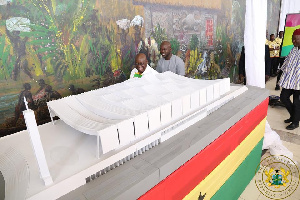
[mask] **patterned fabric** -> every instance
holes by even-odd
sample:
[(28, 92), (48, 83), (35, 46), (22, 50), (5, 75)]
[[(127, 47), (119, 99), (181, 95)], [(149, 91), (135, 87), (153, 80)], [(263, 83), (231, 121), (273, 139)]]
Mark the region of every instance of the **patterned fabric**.
[(282, 43), (282, 38), (277, 37), (275, 40), (276, 43), (280, 46)]
[(279, 83), (280, 86), (286, 89), (289, 89), (300, 90), (300, 51), (298, 48), (294, 47), (293, 48), (289, 54), (286, 58), (283, 65), (282, 64), (281, 70), (283, 71), (283, 75), (282, 73)]
[(36, 95), (33, 96), (33, 100), (37, 100), (42, 98), (46, 96), (47, 94), (46, 90), (45, 92), (46, 87), (43, 88), (43, 89), (39, 91)]
[[(275, 41), (269, 41), (268, 44), (270, 49), (273, 48), (278, 47), (281, 45), (277, 45), (279, 44), (274, 40)], [(273, 50), (271, 52), (270, 50), (270, 55), (271, 59), (273, 57), (279, 57), (279, 50)]]
[(266, 38), (265, 44), (268, 45), (269, 44), (269, 40), (267, 39)]

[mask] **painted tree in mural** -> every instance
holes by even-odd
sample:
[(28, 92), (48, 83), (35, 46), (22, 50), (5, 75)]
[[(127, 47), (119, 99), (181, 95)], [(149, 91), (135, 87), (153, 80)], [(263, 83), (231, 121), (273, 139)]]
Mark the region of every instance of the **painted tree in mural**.
[[(29, 82), (32, 94), (37, 118), (41, 120), (48, 116), (48, 112), (45, 108), (45, 102), (51, 99), (45, 97), (60, 97), (60, 94), (52, 88), (59, 88), (64, 94), (68, 93), (68, 85), (75, 81), (82, 80), (82, 83), (88, 85), (88, 89), (101, 87), (110, 85), (127, 79), (132, 68), (136, 51), (135, 43), (139, 43), (142, 37), (142, 25), (137, 24), (144, 18), (137, 15), (129, 1), (112, 0), (109, 4), (104, 0), (77, 0), (73, 1), (61, 0), (17, 0), (13, 1), (6, 1), (0, 5), (0, 82), (3, 80), (14, 81), (13, 84), (21, 86), (17, 87), (21, 89), (24, 82)], [(123, 13), (130, 16), (131, 26), (135, 32), (128, 34), (118, 40), (118, 31), (116, 22), (121, 12), (109, 18), (105, 8), (103, 8), (108, 5), (114, 5), (123, 9)], [(14, 103), (9, 109), (11, 113), (4, 113), (0, 105), (1, 123), (5, 116), (13, 116), (13, 110), (17, 109), (20, 91), (16, 88), (11, 90)], [(15, 117), (8, 118), (0, 127), (0, 129), (25, 124), (17, 122), (22, 119), (15, 115)], [(36, 80), (39, 79), (46, 83), (37, 90), (38, 86)], [(0, 98), (8, 99), (9, 94)], [(22, 113), (18, 110), (17, 115)]]
[(245, 1), (239, 0), (227, 1), (222, 1), (222, 6), (223, 10), (222, 15), (220, 15), (218, 19), (220, 19), (216, 30), (216, 37), (215, 52), (209, 56), (214, 57), (213, 65), (217, 64), (220, 68), (221, 72), (218, 76), (223, 77), (230, 77), (231, 81), (235, 81), (237, 77), (238, 72), (237, 71), (237, 66), (240, 53), (243, 42), (244, 21), (243, 17), (245, 13)]
[[(71, 59), (68, 60), (68, 52), (70, 52), (72, 46), (71, 41), (75, 35), (74, 33), (86, 9), (85, 5), (75, 13), (72, 12), (74, 4), (64, 5), (63, 3), (56, 5), (54, 1), (39, 1), (33, 0), (29, 2), (22, 1), (10, 2), (2, 12), (2, 24), (6, 23), (5, 29), (8, 42), (12, 44), (12, 49), (16, 59), (14, 68), (11, 74), (14, 80), (17, 80), (20, 75), (21, 68), (31, 79), (34, 72), (36, 76), (38, 76), (45, 72), (52, 73), (54, 69), (59, 78), (63, 74), (67, 64), (72, 64)], [(70, 24), (62, 23), (68, 20), (68, 16), (75, 16)], [(62, 15), (64, 10), (66, 13), (71, 6), (70, 15)], [(22, 15), (22, 17), (13, 17), (16, 15)], [(62, 56), (67, 63), (63, 62)], [(55, 19), (58, 17), (62, 18), (59, 20)], [(68, 67), (72, 69), (72, 65)]]
[(160, 25), (159, 22), (156, 27), (155, 25), (153, 32), (151, 34), (152, 37), (154, 38), (160, 48), (160, 44), (163, 43), (161, 42), (168, 39), (167, 35), (165, 31)]
[(180, 44), (178, 40), (175, 38), (171, 38), (170, 42), (173, 54), (176, 55), (177, 55), (178, 52), (180, 48)]
[[(8, 68), (5, 74), (17, 80), (22, 69), (29, 78), (36, 76), (53, 74), (59, 80), (73, 80), (94, 75), (103, 75), (109, 67), (114, 72), (121, 66), (120, 56), (116, 44), (115, 31), (113, 26), (99, 21), (100, 14), (98, 10), (93, 8), (94, 2), (87, 0), (73, 1), (41, 0), (20, 1), (11, 2), (1, 9), (1, 20), (2, 30), (5, 29), (5, 33), (1, 35), (1, 50), (5, 54), (1, 54), (4, 61), (10, 60), (15, 62), (13, 69)], [(141, 35), (139, 31), (135, 37), (140, 37), (138, 41), (139, 42)], [(15, 17), (16, 13), (23, 17)], [(11, 22), (12, 26), (7, 26), (8, 22)]]
[(201, 59), (201, 54), (199, 50), (200, 50), (199, 46), (200, 42), (198, 37), (196, 36), (198, 35), (192, 35), (189, 45), (190, 49), (188, 52), (189, 58), (189, 65), (187, 70), (187, 74), (191, 77), (195, 77), (198, 72), (198, 67), (203, 61), (202, 57)]
[[(1, 78), (6, 78), (4, 79), (13, 78), (15, 81), (19, 75), (22, 69), (31, 79), (32, 75), (29, 68), (28, 61), (26, 57), (26, 42), (28, 41), (28, 37), (21, 37), (21, 33), (24, 32), (30, 31), (28, 26), (30, 23), (29, 19), (22, 17), (13, 17), (11, 13), (15, 12), (19, 12), (21, 15), (29, 11), (28, 9), (22, 6), (12, 5), (8, 1), (7, 10), (1, 10), (1, 19), (4, 20), (0, 22), (1, 26), (6, 25), (6, 27), (1, 29), (1, 33), (0, 36), (2, 36), (0, 41), (1, 63)], [(14, 55), (11, 54), (11, 51), (14, 51)], [(9, 64), (6, 68), (6, 63), (11, 63)], [(6, 18), (6, 24), (5, 20)]]

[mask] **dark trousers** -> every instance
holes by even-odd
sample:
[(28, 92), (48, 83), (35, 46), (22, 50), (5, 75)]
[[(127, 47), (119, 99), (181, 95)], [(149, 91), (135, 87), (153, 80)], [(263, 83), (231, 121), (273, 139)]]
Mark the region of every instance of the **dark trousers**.
[(276, 85), (277, 85), (283, 72), (282, 70), (279, 70), (279, 72), (277, 76), (277, 78)]
[[(283, 72), (281, 69), (280, 69), (278, 73), (277, 78), (276, 85), (277, 85)], [(284, 58), (282, 57), (281, 57), (279, 58), (278, 59), (279, 62), (278, 62), (281, 68), (284, 62)]]
[(271, 57), (271, 75), (273, 75), (277, 74), (278, 67), (279, 63), (278, 57)]
[[(283, 87), (280, 96), (280, 100), (286, 107), (290, 115), (291, 120), (292, 118), (292, 123), (297, 124), (299, 124), (300, 116), (300, 90), (285, 89)], [(290, 97), (292, 94), (293, 96), (293, 103), (291, 102)]]

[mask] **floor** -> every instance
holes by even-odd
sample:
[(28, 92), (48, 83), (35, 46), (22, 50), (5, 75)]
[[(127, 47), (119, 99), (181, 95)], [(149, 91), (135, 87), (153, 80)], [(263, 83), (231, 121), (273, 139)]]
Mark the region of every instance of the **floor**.
[[(279, 106), (273, 107), (269, 106), (267, 119), (272, 129), (277, 132), (281, 139), (284, 146), (288, 148), (293, 154), (293, 160), (297, 162), (298, 169), (300, 169), (300, 128), (290, 131), (284, 128), (289, 124), (285, 124), (283, 121), (289, 117), (288, 113), (284, 107), (277, 107)], [(256, 175), (248, 185), (238, 200), (265, 200), (269, 199), (259, 191), (255, 183), (258, 175)], [(270, 95), (274, 95), (279, 96), (280, 94), (280, 90), (276, 92), (275, 88), (276, 78), (271, 78), (266, 84), (266, 88), (270, 91)], [(291, 200), (300, 200), (300, 186), (298, 185), (297, 189), (289, 196), (284, 199)], [(270, 155), (268, 150), (263, 154), (262, 159)], [(299, 181), (299, 173), (297, 178), (295, 177), (298, 183)]]

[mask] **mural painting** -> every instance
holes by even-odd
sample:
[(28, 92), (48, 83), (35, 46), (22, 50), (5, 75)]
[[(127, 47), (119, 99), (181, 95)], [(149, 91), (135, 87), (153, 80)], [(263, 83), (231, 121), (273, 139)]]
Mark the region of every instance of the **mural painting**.
[(127, 79), (134, 64), (134, 58), (137, 53), (142, 52), (146, 54), (151, 67), (156, 68), (157, 61), (160, 57), (159, 50), (160, 43), (165, 40), (169, 40), (172, 45), (172, 52), (182, 58), (185, 62), (186, 76), (194, 78), (211, 79), (230, 77), (233, 82), (237, 81), (238, 73), (237, 68), (240, 52), (243, 44), (245, 1), (241, 0), (202, 0), (198, 1), (186, 0), (171, 1), (167, 0), (76, 0), (72, 1), (62, 0), (0, 0), (0, 132), (2, 136), (26, 129), (22, 113), (25, 108), (23, 102), (24, 96), (29, 103), (29, 107), (35, 111), (38, 124), (46, 123), (50, 120), (46, 102), (66, 96), (76, 94), (121, 82)]

